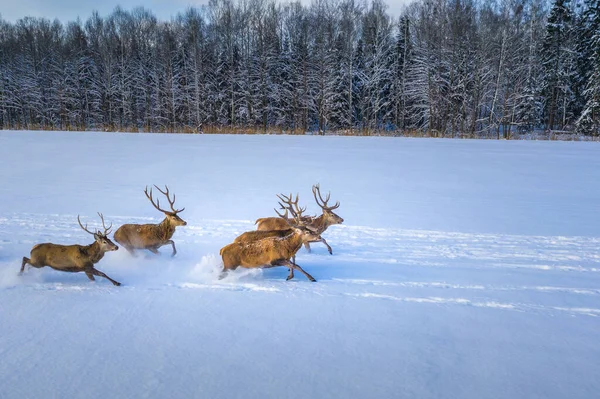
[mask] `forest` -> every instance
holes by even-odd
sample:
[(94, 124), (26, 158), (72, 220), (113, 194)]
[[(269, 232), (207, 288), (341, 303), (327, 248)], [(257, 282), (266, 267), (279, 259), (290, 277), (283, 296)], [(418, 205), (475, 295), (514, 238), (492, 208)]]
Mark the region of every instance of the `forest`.
[(537, 132), (595, 137), (600, 133), (600, 0), (422, 0), (409, 3), (399, 16), (391, 17), (383, 0), (315, 0), (308, 5), (267, 0), (211, 0), (206, 6), (192, 7), (168, 21), (161, 21), (146, 7), (127, 10), (118, 7), (108, 17), (93, 13), (86, 20), (64, 21), (27, 17), (12, 23), (0, 18), (0, 129), (92, 130), (164, 132), (330, 134), (367, 135), (376, 134), (454, 137), (513, 138)]

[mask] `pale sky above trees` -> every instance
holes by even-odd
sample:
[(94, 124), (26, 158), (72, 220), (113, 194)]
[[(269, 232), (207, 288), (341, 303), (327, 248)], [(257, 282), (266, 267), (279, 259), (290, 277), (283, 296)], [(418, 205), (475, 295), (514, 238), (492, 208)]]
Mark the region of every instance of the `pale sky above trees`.
[[(103, 16), (112, 12), (115, 7), (119, 5), (128, 10), (138, 6), (143, 6), (151, 11), (160, 19), (168, 19), (190, 6), (196, 6), (208, 3), (208, 0), (0, 0), (0, 16), (7, 21), (13, 22), (26, 16), (41, 17), (52, 19), (57, 18), (63, 22), (75, 20), (78, 16), (85, 21), (95, 9)], [(389, 14), (395, 17), (399, 16), (402, 6), (410, 0), (387, 0)], [(310, 0), (300, 0), (304, 4), (310, 4)]]

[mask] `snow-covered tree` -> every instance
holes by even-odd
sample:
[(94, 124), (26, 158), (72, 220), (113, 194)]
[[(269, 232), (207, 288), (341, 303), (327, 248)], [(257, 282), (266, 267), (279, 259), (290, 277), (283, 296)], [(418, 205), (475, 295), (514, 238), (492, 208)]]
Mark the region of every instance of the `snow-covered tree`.
[(546, 24), (546, 34), (544, 39), (542, 51), (543, 69), (543, 84), (542, 89), (545, 100), (545, 112), (547, 120), (546, 127), (551, 130), (557, 126), (562, 129), (567, 123), (567, 113), (572, 99), (570, 87), (571, 76), (574, 72), (574, 56), (572, 35), (573, 31), (573, 16), (570, 0), (555, 0)]
[(590, 57), (587, 62), (589, 69), (589, 76), (583, 94), (586, 100), (585, 106), (576, 123), (577, 131), (586, 134), (591, 134), (596, 135), (600, 134), (600, 0), (589, 0), (586, 2), (587, 8), (584, 14), (584, 28), (581, 32), (582, 36), (581, 41), (581, 45), (590, 48)]

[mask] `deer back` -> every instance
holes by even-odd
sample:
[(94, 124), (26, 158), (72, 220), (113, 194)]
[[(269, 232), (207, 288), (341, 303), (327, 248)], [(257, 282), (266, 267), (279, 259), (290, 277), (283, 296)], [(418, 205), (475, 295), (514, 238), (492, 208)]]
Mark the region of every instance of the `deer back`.
[[(260, 218), (256, 220), (255, 224), (257, 224), (257, 231), (283, 230), (291, 229), (288, 222), (280, 217), (266, 217), (264, 218)], [(306, 216), (302, 216), (301, 219), (309, 225), (311, 225), (316, 217)]]
[(257, 230), (259, 231), (282, 230), (286, 230), (290, 228), (289, 224), (286, 221), (279, 217), (267, 217), (261, 218), (256, 220), (255, 224), (257, 225)]
[(155, 246), (171, 239), (175, 231), (175, 226), (169, 223), (167, 217), (159, 224), (126, 224), (121, 226), (114, 234), (114, 239), (122, 245), (130, 246), (136, 248), (143, 248)]
[(265, 230), (267, 231), (259, 230), (246, 232), (235, 238), (233, 242), (242, 243), (247, 243), (265, 238), (274, 237), (278, 237), (282, 238), (292, 233), (292, 228), (291, 230), (288, 224), (287, 229)]

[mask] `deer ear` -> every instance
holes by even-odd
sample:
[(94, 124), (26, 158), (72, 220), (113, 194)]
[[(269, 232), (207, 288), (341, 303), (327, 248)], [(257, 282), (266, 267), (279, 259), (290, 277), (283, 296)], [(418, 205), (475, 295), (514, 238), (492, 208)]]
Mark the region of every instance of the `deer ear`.
[(94, 233), (94, 235), (93, 235), (95, 240), (99, 240), (101, 238), (99, 234), (98, 233)]

